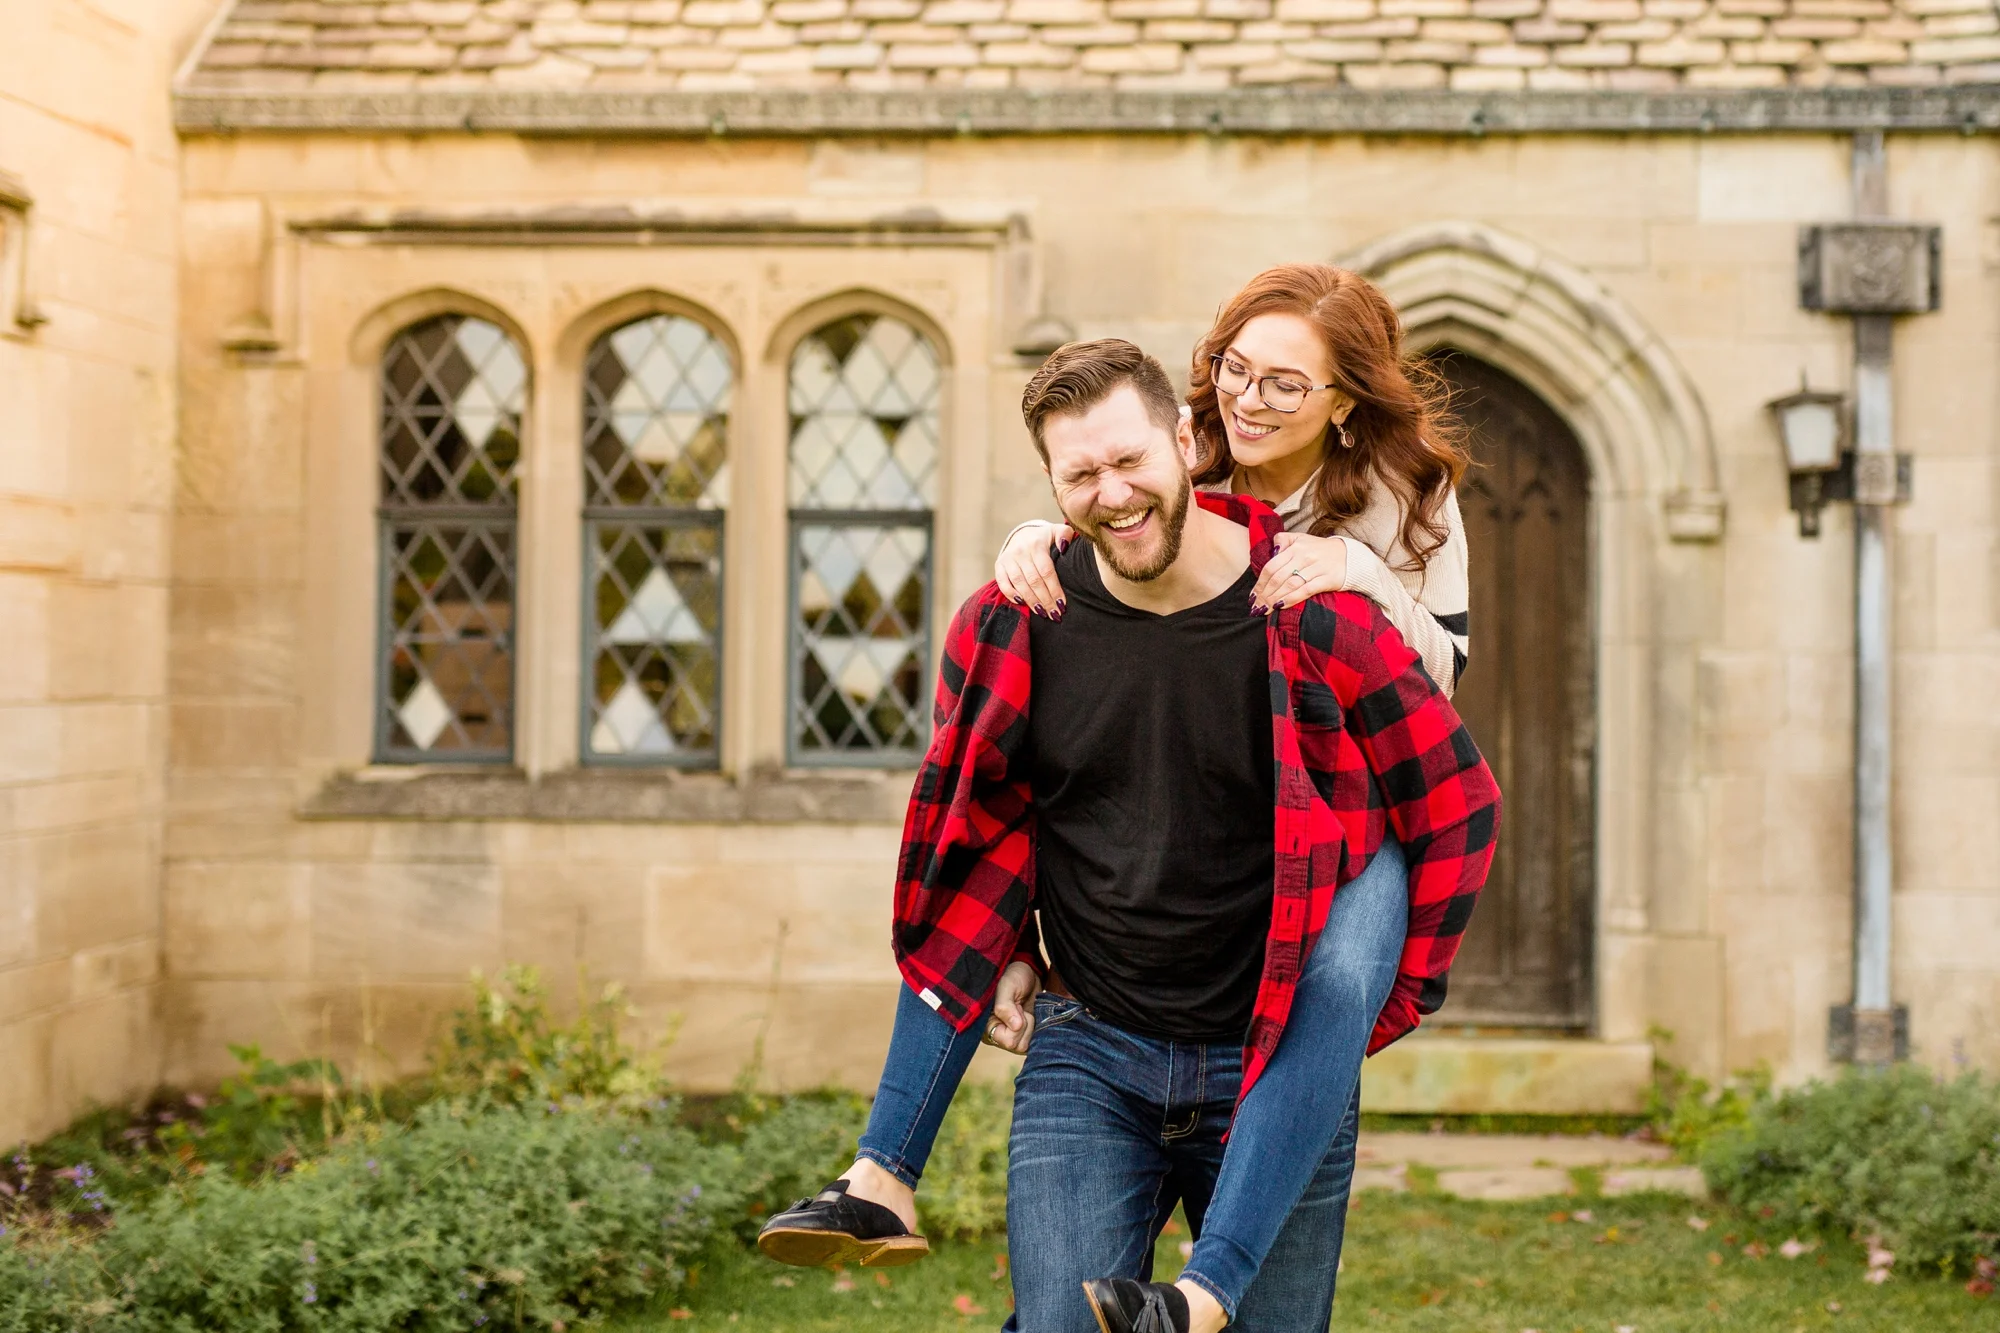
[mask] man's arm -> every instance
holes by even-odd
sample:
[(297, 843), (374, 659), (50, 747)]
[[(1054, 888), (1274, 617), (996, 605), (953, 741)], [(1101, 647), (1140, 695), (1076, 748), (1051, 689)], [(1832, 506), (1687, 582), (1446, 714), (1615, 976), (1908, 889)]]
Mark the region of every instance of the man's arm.
[(989, 994), (1002, 966), (1013, 960), (1041, 967), (1032, 911), (1032, 844), (1027, 786), (1014, 770), (1013, 757), (1025, 728), (1028, 684), (1026, 616), (988, 586), (962, 606), (947, 630), (934, 703), (934, 734), (912, 790), (898, 865), (895, 899), (896, 952), (907, 981), (961, 1029)]
[(1407, 856), (1411, 899), (1409, 927), (1395, 983), (1370, 1042), (1371, 1054), (1415, 1028), (1423, 1015), (1435, 1012), (1444, 1001), (1447, 975), (1492, 863), (1500, 811), (1499, 787), (1454, 708), (1425, 671), (1419, 659), (1375, 603), (1352, 593), (1309, 603), (1301, 622), (1302, 642), (1324, 666), (1326, 682), (1342, 705), (1346, 730), (1353, 737), (1385, 803), (1387, 818)]

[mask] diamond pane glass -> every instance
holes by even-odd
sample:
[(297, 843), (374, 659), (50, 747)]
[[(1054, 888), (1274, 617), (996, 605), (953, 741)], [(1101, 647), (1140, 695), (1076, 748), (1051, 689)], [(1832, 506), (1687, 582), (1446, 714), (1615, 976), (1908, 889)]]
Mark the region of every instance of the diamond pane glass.
[(394, 757), (505, 758), (512, 744), (514, 530), (511, 520), (436, 521), (386, 521), (383, 559), (387, 562), (384, 693), (381, 727), (385, 752)]
[(584, 457), (586, 505), (722, 508), (726, 502), (726, 435), (735, 371), (727, 348), (704, 325), (679, 315), (654, 315), (623, 326), (598, 339), (585, 362)]
[(381, 373), (380, 426), (383, 504), (390, 506), (433, 503), (514, 506), (527, 371), (519, 349), (501, 329), (486, 320), (444, 314), (398, 333), (385, 353)]
[(927, 510), (932, 506), (939, 441), (940, 364), (933, 345), (910, 325), (890, 317), (861, 313), (830, 323), (804, 338), (792, 356), (788, 397), (790, 420), (790, 504), (799, 509)]
[(591, 756), (659, 759), (711, 759), (716, 751), (721, 557), (719, 524), (679, 525), (596, 521), (590, 525), (591, 584), (594, 602), (590, 705), (586, 741)]
[(797, 611), (793, 745), (805, 757), (880, 757), (885, 754), (914, 756), (924, 745), (925, 684), (928, 668), (929, 530), (915, 525), (823, 524), (802, 520), (793, 525)]

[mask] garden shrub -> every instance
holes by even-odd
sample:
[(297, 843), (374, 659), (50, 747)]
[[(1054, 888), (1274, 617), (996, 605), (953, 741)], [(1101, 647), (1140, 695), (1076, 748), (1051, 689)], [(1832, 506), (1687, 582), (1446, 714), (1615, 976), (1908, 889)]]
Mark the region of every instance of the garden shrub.
[(931, 1236), (972, 1237), (1004, 1229), (1006, 1222), (1007, 1169), (1013, 1086), (1011, 1081), (1003, 1084), (969, 1083), (962, 1084), (943, 1124), (916, 1198), (925, 1232)]
[[(281, 1333), (291, 1330), (419, 1331), (549, 1327), (677, 1287), (685, 1259), (707, 1240), (717, 1216), (737, 1211), (727, 1182), (731, 1161), (678, 1125), (595, 1106), (466, 1109), (440, 1103), (422, 1109), (412, 1125), (378, 1125), (281, 1177), (246, 1183), (218, 1171), (174, 1187), (131, 1209), (87, 1246), (59, 1239), (0, 1248), (0, 1333), (53, 1330)], [(51, 1323), (51, 1303), (67, 1312)]]
[[(580, 1004), (576, 1019), (560, 1026), (549, 1017), (546, 989), (536, 967), (507, 967), (496, 986), (474, 972), (472, 1004), (455, 1012), (451, 1025), (432, 1052), (430, 1077), (437, 1091), (447, 1095), (477, 1095), (504, 1104), (538, 1103), (576, 1097), (642, 1102), (657, 1097), (663, 1083), (656, 1065), (625, 1042), (620, 1028), (631, 1010), (622, 990), (613, 984)], [(580, 999), (586, 982), (579, 978)]]
[(1711, 1189), (1738, 1206), (1765, 1214), (1783, 1226), (1812, 1226), (1880, 1238), (1902, 1264), (1964, 1271), (2000, 1253), (2000, 1086), (1971, 1072), (1949, 1081), (1914, 1066), (1878, 1071), (1850, 1070), (1837, 1080), (1791, 1089), (1750, 1109), (1741, 1124), (1715, 1133), (1699, 1156)]
[(845, 1093), (817, 1093), (783, 1099), (755, 1098), (735, 1117), (742, 1130), (732, 1148), (739, 1164), (734, 1193), (743, 1202), (736, 1229), (742, 1239), (752, 1239), (768, 1215), (818, 1191), (853, 1162), (858, 1139), (867, 1119), (867, 1104), (859, 1097)]

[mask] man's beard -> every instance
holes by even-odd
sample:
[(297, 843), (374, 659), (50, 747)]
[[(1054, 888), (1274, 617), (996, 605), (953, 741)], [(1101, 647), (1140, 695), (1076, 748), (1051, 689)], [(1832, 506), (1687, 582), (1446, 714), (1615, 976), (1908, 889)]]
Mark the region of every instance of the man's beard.
[[(1191, 494), (1190, 477), (1183, 471), (1173, 501), (1143, 491), (1134, 503), (1115, 511), (1095, 508), (1084, 520), (1071, 520), (1091, 542), (1114, 572), (1129, 582), (1142, 583), (1157, 579), (1176, 562), (1183, 536)], [(1159, 530), (1153, 554), (1135, 565), (1132, 561), (1139, 553), (1105, 530), (1109, 522), (1130, 517), (1151, 508), (1159, 520)]]

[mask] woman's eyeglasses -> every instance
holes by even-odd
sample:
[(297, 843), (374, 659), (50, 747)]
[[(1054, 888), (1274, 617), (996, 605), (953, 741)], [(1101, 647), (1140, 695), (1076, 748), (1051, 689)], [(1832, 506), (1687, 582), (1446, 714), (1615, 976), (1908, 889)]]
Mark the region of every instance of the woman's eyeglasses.
[(1311, 391), (1336, 387), (1331, 384), (1314, 385), (1301, 383), (1291, 378), (1275, 375), (1253, 376), (1249, 368), (1226, 354), (1216, 354), (1211, 357), (1213, 382), (1218, 389), (1233, 396), (1244, 394), (1254, 380), (1257, 384), (1262, 402), (1273, 410), (1290, 413), (1298, 411)]

